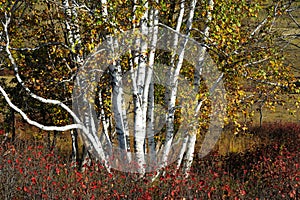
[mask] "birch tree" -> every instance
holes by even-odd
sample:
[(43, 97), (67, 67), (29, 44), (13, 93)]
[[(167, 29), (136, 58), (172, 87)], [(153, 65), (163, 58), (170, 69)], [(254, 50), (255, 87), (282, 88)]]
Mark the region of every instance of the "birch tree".
[[(248, 117), (252, 115), (249, 109), (259, 95), (268, 104), (278, 97), (277, 93), (288, 86), (286, 79), (289, 75), (286, 67), (280, 60), (281, 56), (273, 45), (272, 23), (278, 15), (278, 11), (287, 9), (288, 5), (275, 3), (267, 9), (268, 13), (262, 21), (257, 21), (257, 17), (263, 9), (258, 2), (209, 0), (205, 1), (189, 0), (176, 2), (168, 1), (129, 0), (123, 1), (87, 1), (73, 0), (45, 1), (39, 3), (23, 1), (1, 2), (1, 54), (5, 62), (14, 70), (17, 83), (28, 96), (51, 110), (49, 115), (56, 119), (56, 124), (47, 126), (33, 119), (21, 105), (13, 102), (2, 86), (0, 90), (8, 104), (22, 116), (27, 122), (44, 130), (63, 131), (77, 129), (87, 151), (93, 158), (103, 163), (107, 170), (113, 168), (123, 171), (136, 172), (142, 176), (148, 172), (163, 171), (166, 166), (175, 162), (177, 171), (182, 165), (184, 173), (188, 174), (195, 156), (202, 158), (210, 152), (218, 139), (224, 122), (234, 124), (238, 132), (246, 127), (238, 118), (239, 112)], [(76, 156), (76, 133), (72, 131), (72, 145)], [(249, 80), (257, 90), (247, 90)], [(74, 120), (62, 120), (70, 117)], [(265, 95), (271, 90), (271, 95)]]

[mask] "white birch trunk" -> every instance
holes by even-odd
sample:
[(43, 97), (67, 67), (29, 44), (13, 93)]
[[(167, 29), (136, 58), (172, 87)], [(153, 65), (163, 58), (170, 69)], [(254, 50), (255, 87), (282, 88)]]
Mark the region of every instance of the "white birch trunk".
[[(188, 173), (191, 167), (193, 161), (194, 155), (195, 146), (196, 140), (196, 135), (197, 137), (196, 132), (198, 130), (195, 130), (192, 132), (193, 133), (188, 135), (188, 139), (186, 153), (184, 163), (185, 161), (183, 170), (186, 176), (188, 176)], [(193, 129), (195, 129), (194, 127)]]
[(81, 39), (78, 22), (78, 16), (75, 4), (77, 2), (73, 0), (71, 1), (72, 5), (69, 4), (69, 0), (63, 0), (62, 2), (62, 6), (66, 17), (65, 24), (67, 32), (67, 41), (72, 51), (72, 55), (73, 61), (78, 67), (82, 66), (83, 62), (83, 58), (80, 56), (79, 51), (81, 48), (81, 43), (82, 45)]
[(99, 97), (98, 96), (100, 111), (100, 113), (99, 117), (102, 124), (102, 132), (100, 136), (100, 141), (106, 145), (107, 147), (107, 149), (106, 150), (110, 153), (108, 154), (112, 155), (112, 144), (109, 135), (109, 121), (105, 115), (103, 101), (101, 92), (102, 90), (100, 89), (98, 93)]
[[(186, 38), (183, 42), (182, 47), (179, 51), (178, 60), (175, 69), (171, 69), (170, 78), (171, 76), (170, 83), (171, 83), (170, 87), (170, 93), (168, 105), (167, 122), (167, 126), (166, 139), (163, 150), (161, 164), (160, 168), (164, 167), (168, 164), (167, 162), (172, 143), (174, 135), (174, 120), (175, 106), (177, 94), (179, 73), (183, 63), (185, 48), (188, 38)], [(197, 0), (192, 0), (190, 6), (189, 15), (188, 15), (186, 31), (186, 36), (189, 37), (191, 28), (192, 28), (192, 24)]]
[[(65, 24), (67, 31), (67, 42), (71, 50), (71, 56), (74, 63), (77, 68), (78, 68), (82, 67), (83, 63), (83, 59), (79, 52), (80, 52), (81, 46), (81, 38), (79, 30), (78, 20), (76, 6), (76, 1), (72, 0), (71, 1), (72, 4), (70, 5), (68, 0), (63, 0), (63, 4), (64, 12), (66, 17)], [(98, 122), (95, 122), (92, 113), (92, 108), (89, 109), (88, 108), (83, 121), (84, 121), (85, 125), (96, 140), (98, 127)], [(82, 165), (80, 166), (82, 171), (86, 170), (85, 169), (84, 166), (86, 165), (90, 165), (90, 155), (86, 147), (85, 150), (82, 155), (83, 159)], [(85, 101), (85, 104), (88, 105), (88, 101)], [(74, 142), (78, 139), (71, 141)], [(74, 143), (72, 146), (76, 146)], [(102, 149), (103, 153), (105, 152)], [(73, 137), (75, 136), (77, 135), (73, 135)]]
[[(174, 115), (169, 115), (172, 113), (167, 113), (166, 117), (167, 127), (166, 139), (164, 145), (163, 144), (162, 154), (160, 162), (160, 167), (158, 168), (161, 168), (167, 165), (168, 154), (169, 154), (171, 147), (173, 139), (174, 130), (174, 126), (173, 121), (174, 123)], [(180, 8), (179, 15), (177, 19), (176, 32), (180, 33), (180, 29), (183, 21), (184, 12), (185, 8), (185, 1), (183, 0), (180, 4)], [(173, 53), (171, 59), (171, 64), (170, 68), (168, 72), (168, 77), (170, 77), (168, 83), (172, 83), (173, 79), (175, 64), (175, 53)], [(172, 107), (171, 94), (167, 88), (165, 96), (165, 100), (168, 105), (168, 112), (170, 111), (169, 108)], [(178, 35), (176, 34), (174, 38), (173, 49), (176, 49), (178, 46)], [(168, 88), (172, 88), (172, 84), (170, 84)]]
[[(184, 171), (187, 177), (194, 157), (194, 151), (196, 139), (197, 129), (192, 128), (194, 129), (189, 137), (189, 140), (187, 145), (187, 149), (185, 161)], [(200, 76), (202, 73), (203, 66), (206, 54), (207, 48), (203, 45), (200, 51), (200, 56), (198, 61), (198, 65), (194, 75), (195, 80), (194, 83), (194, 89), (197, 93), (200, 83)], [(209, 36), (210, 25), (212, 18), (212, 13), (211, 13), (214, 8), (214, 2), (213, 0), (209, 0), (208, 4), (208, 8), (206, 16), (206, 24), (203, 31), (204, 35), (204, 41), (206, 41)], [(197, 116), (201, 106), (203, 102), (203, 100), (198, 104), (198, 108), (195, 108), (195, 116)], [(214, 91), (215, 87), (211, 89)]]
[[(46, 99), (35, 94), (31, 92), (29, 88), (25, 85), (18, 73), (18, 66), (15, 61), (10, 51), (9, 47), (10, 43), (8, 31), (8, 26), (10, 22), (10, 16), (5, 15), (6, 20), (3, 24), (4, 31), (6, 35), (6, 51), (11, 62), (14, 68), (16, 79), (29, 94), (33, 98), (41, 102), (60, 106), (68, 112), (73, 117), (76, 124), (68, 125), (60, 127), (56, 126), (46, 126), (28, 118), (26, 114), (20, 109), (13, 104), (10, 100), (7, 94), (0, 85), (0, 91), (3, 95), (9, 106), (19, 113), (28, 123), (37, 127), (43, 130), (51, 130), (64, 131), (72, 129), (77, 128), (83, 131), (82, 137), (84, 137), (84, 141), (86, 146), (90, 149), (94, 156), (98, 158), (103, 161), (104, 166), (105, 166), (109, 172), (110, 168), (106, 160), (105, 155), (100, 142), (97, 139), (92, 131), (91, 131), (89, 126), (85, 128), (84, 124), (72, 110), (66, 105), (58, 100), (54, 100)], [(85, 81), (83, 80), (76, 80), (79, 81)]]
[[(203, 45), (201, 49), (200, 50), (200, 55), (197, 67), (195, 71), (194, 78), (194, 89), (197, 90), (200, 84), (200, 77), (202, 74), (205, 57), (207, 49), (206, 45)], [(212, 11), (214, 8), (214, 2), (213, 0), (209, 0), (208, 5), (208, 9), (206, 13), (205, 27), (204, 28), (202, 32), (203, 32), (203, 42), (206, 42), (209, 37), (210, 24), (212, 20)]]
[(30, 124), (36, 126), (41, 129), (44, 130), (51, 130), (64, 131), (69, 130), (75, 128), (83, 128), (80, 120), (77, 116), (67, 105), (60, 101), (56, 100), (47, 99), (42, 97), (35, 94), (27, 87), (19, 74), (18, 70), (19, 72), (18, 66), (10, 50), (10, 41), (8, 29), (11, 20), (11, 16), (8, 16), (6, 12), (5, 15), (5, 22), (2, 22), (4, 32), (6, 37), (6, 41), (5, 50), (12, 65), (15, 73), (15, 76), (18, 82), (25, 90), (30, 96), (31, 97), (43, 103), (56, 105), (60, 106), (70, 114), (74, 119), (76, 124), (73, 124), (60, 127), (56, 126), (46, 126), (28, 118), (26, 114), (11, 102), (5, 91), (3, 90), (2, 94), (3, 94), (7, 102), (10, 106), (13, 109), (19, 113), (20, 113), (23, 118)]
[[(146, 127), (146, 119), (147, 113), (148, 97), (147, 84), (151, 84), (146, 82), (146, 78), (151, 80), (152, 72), (146, 74), (148, 57), (147, 55), (148, 47), (147, 42), (142, 37), (140, 40), (140, 48), (139, 61), (137, 71), (136, 83), (137, 89), (137, 94), (134, 95), (134, 135), (135, 145), (136, 161), (139, 168), (138, 171), (142, 176), (145, 172), (145, 149)], [(140, 28), (142, 34), (147, 35), (148, 31), (147, 23), (149, 19), (148, 18), (148, 3), (147, 1), (144, 3), (145, 11), (140, 21)]]
[[(81, 105), (84, 110), (83, 122), (85, 129), (81, 135), (83, 137), (83, 141), (87, 151), (95, 156), (95, 158), (101, 160), (104, 164), (109, 170), (109, 166), (107, 163), (107, 159), (101, 143), (98, 136), (98, 130), (99, 122), (93, 119), (97, 119), (96, 114), (93, 107), (89, 103), (89, 96), (91, 91), (78, 91), (79, 102), (77, 102), (77, 105)], [(72, 56), (76, 66), (81, 67), (83, 63), (83, 59), (80, 55), (81, 42), (81, 38), (79, 30), (78, 20), (76, 6), (76, 1), (72, 0), (72, 5), (70, 5), (68, 0), (63, 0), (62, 3), (66, 19), (65, 23), (67, 31), (67, 39), (70, 46), (72, 50)], [(86, 80), (84, 75), (82, 79), (79, 74), (77, 78), (77, 83), (80, 88), (85, 88), (89, 85), (89, 81), (94, 81), (92, 80)], [(79, 113), (82, 114), (82, 112)]]
[[(128, 123), (124, 99), (124, 94), (122, 80), (122, 74), (121, 67), (118, 61), (114, 61), (112, 66), (111, 64), (110, 69), (110, 70), (113, 80), (112, 79), (113, 89), (112, 99), (113, 105), (113, 109), (114, 117), (116, 125), (116, 129), (115, 131), (117, 135), (118, 139), (118, 144), (121, 152), (117, 153), (121, 156), (120, 159), (124, 159), (128, 161), (126, 162), (130, 162), (131, 158), (127, 152), (130, 151), (129, 136)], [(107, 20), (108, 15), (107, 2), (106, 0), (101, 0), (102, 9), (102, 13), (105, 19)], [(111, 49), (113, 55), (114, 53), (114, 48), (118, 48), (118, 42), (113, 40), (110, 36), (106, 38), (110, 44), (112, 48)]]
[[(185, 0), (182, 0), (180, 4), (180, 8), (179, 15), (177, 19), (176, 29), (175, 29), (177, 33), (180, 33), (180, 31), (182, 24), (184, 15), (185, 7)], [(173, 49), (176, 49), (178, 46), (178, 36), (179, 35), (175, 34), (173, 46)], [(174, 68), (175, 62), (175, 54), (174, 52), (171, 56), (171, 66), (170, 70)], [(168, 75), (171, 75), (171, 71), (169, 72), (170, 74)]]
[[(89, 101), (94, 96), (92, 96), (96, 88), (91, 84), (96, 80), (87, 80), (86, 73), (84, 70), (80, 72), (82, 73), (78, 73), (76, 79), (76, 86), (77, 90), (74, 90), (73, 94), (76, 98), (73, 99), (73, 105), (77, 106), (73, 108), (76, 110), (84, 125), (84, 127), (81, 131), (83, 132), (80, 135), (87, 151), (91, 154), (97, 159), (104, 163), (104, 164), (109, 170), (108, 160), (98, 135), (98, 126), (99, 124), (97, 119), (97, 115), (93, 106)], [(85, 90), (81, 88), (89, 88)]]
[(176, 162), (176, 166), (175, 173), (178, 169), (179, 170), (180, 167), (183, 159), (184, 153), (185, 153), (187, 148), (187, 144), (189, 137), (188, 133), (185, 133), (185, 135), (183, 139), (179, 154), (178, 153), (178, 158)]
[[(149, 58), (148, 68), (145, 86), (145, 93), (144, 98), (149, 98), (148, 99), (147, 115), (148, 113), (147, 120), (147, 129), (148, 147), (149, 159), (154, 163), (151, 163), (155, 168), (156, 164), (156, 149), (154, 137), (154, 85), (152, 75), (153, 75), (153, 71), (155, 56), (155, 50), (157, 42), (158, 32), (158, 10), (152, 7), (149, 22), (151, 25), (151, 33), (150, 33), (152, 37), (151, 40)], [(145, 95), (148, 93), (147, 97)]]
[(152, 162), (156, 162), (155, 163), (152, 163), (154, 167), (157, 164), (156, 161), (156, 145), (154, 137), (154, 84), (152, 83), (150, 84), (149, 93), (148, 105), (147, 120), (147, 129), (148, 147), (149, 158)]
[[(129, 137), (129, 132), (128, 130), (126, 110), (124, 104), (125, 104), (124, 99), (124, 95), (122, 79), (122, 73), (121, 66), (118, 61), (114, 61), (110, 68), (112, 79), (113, 88), (112, 99), (113, 110), (116, 127), (116, 132), (118, 139), (118, 144), (121, 152), (120, 157), (121, 155), (120, 159), (126, 159), (129, 163), (131, 158), (127, 156), (127, 151), (129, 148), (129, 144), (127, 144), (127, 141)], [(116, 47), (116, 43), (111, 43), (112, 48), (112, 52), (115, 47)], [(111, 37), (107, 39), (112, 42), (113, 42)]]
[[(65, 21), (65, 26), (67, 33), (67, 45), (68, 43), (70, 50), (71, 48), (71, 56), (72, 60), (77, 68), (78, 68), (82, 67), (83, 63), (83, 59), (80, 55), (79, 52), (81, 44), (81, 37), (79, 31), (78, 21), (77, 16), (77, 11), (75, 6), (74, 5), (74, 0), (71, 1), (73, 5), (70, 5), (69, 0), (63, 0), (62, 3), (63, 9), (65, 16), (66, 20)], [(90, 116), (91, 118), (91, 113), (86, 113), (85, 116), (86, 116), (84, 120), (86, 127), (90, 127), (91, 124), (88, 123), (93, 119), (89, 119)], [(73, 134), (72, 136), (72, 143), (77, 141), (77, 138), (73, 138), (78, 136)], [(84, 153), (83, 157), (88, 157), (88, 153), (86, 152), (82, 152)], [(76, 144), (72, 144), (73, 148), (77, 146)]]

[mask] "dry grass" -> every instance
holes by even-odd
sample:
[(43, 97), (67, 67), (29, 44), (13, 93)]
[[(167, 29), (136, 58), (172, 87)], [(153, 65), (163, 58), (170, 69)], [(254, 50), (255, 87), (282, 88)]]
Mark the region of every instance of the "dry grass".
[(9, 75), (3, 75), (5, 76), (0, 76), (0, 79), (4, 79), (6, 84), (9, 86), (13, 86), (15, 85), (11, 83), (11, 82), (14, 77), (15, 76)]

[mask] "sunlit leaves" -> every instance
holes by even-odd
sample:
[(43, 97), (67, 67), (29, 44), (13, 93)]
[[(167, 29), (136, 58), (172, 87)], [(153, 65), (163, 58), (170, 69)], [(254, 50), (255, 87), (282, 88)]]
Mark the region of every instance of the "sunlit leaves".
[[(215, 57), (221, 71), (225, 72), (225, 82), (228, 95), (228, 114), (229, 118), (228, 123), (233, 123), (240, 131), (243, 127), (241, 124), (244, 120), (251, 121), (254, 107), (266, 105), (265, 107), (274, 110), (284, 88), (288, 86), (288, 80), (291, 75), (288, 68), (283, 62), (280, 52), (275, 43), (277, 35), (276, 32), (271, 32), (269, 28), (273, 19), (272, 6), (262, 6), (261, 1), (239, 1), (235, 0), (227, 1), (219, 0), (215, 2), (214, 10), (212, 10), (213, 18), (209, 25), (210, 29), (210, 37), (206, 41), (210, 46), (212, 56)], [(204, 26), (206, 14), (208, 9), (207, 5), (203, 3), (198, 15), (203, 23), (195, 24), (199, 30)], [(262, 17), (265, 17), (266, 13), (269, 14), (268, 22), (264, 24), (256, 35), (251, 36), (252, 31), (261, 23)], [(196, 38), (199, 33), (195, 32)]]
[[(103, 16), (103, 7), (98, 1), (83, 1), (90, 10), (83, 6), (76, 8), (77, 16), (73, 16), (72, 21), (77, 22), (80, 30), (81, 43), (77, 40), (73, 45), (69, 45), (66, 36), (65, 24), (66, 18), (58, 1), (6, 1), (0, 0), (0, 7), (1, 17), (4, 18), (4, 12), (10, 12), (13, 6), (17, 4), (10, 29), (12, 52), (18, 63), (20, 72), (28, 87), (36, 93), (47, 98), (68, 99), (72, 92), (72, 77), (78, 65), (74, 61), (73, 57), (78, 55), (85, 59), (108, 34), (116, 34), (133, 28), (133, 26), (138, 26), (145, 10), (144, 4), (148, 2), (149, 6), (155, 7), (159, 12), (160, 22), (174, 28), (180, 7), (180, 1), (163, 0), (157, 3), (153, 1), (137, 0), (135, 5), (129, 0), (108, 1), (108, 16)], [(252, 1), (240, 0), (216, 0), (213, 8), (205, 1), (198, 1), (191, 36), (199, 42), (205, 42), (209, 48), (209, 52), (217, 64), (220, 71), (224, 72), (224, 79), (228, 95), (228, 117), (225, 121), (234, 123), (242, 129), (239, 122), (241, 114), (244, 118), (251, 118), (258, 102), (263, 102), (267, 107), (274, 109), (283, 87), (290, 87), (289, 80), (290, 73), (285, 65), (278, 50), (274, 48), (277, 35), (270, 28), (273, 19), (271, 15), (275, 8), (274, 6), (262, 6), (261, 2), (257, 0)], [(105, 110), (109, 110), (111, 104), (109, 88), (102, 90), (104, 106)], [(193, 81), (193, 69), (186, 67), (181, 72), (187, 80)], [(264, 18), (269, 15), (268, 22), (255, 34), (251, 37), (251, 33)], [(203, 108), (202, 122), (208, 122), (209, 102)], [(15, 49), (24, 47), (33, 48), (56, 41), (56, 45), (47, 45), (34, 51)], [(201, 31), (205, 25), (209, 26), (209, 37), (205, 38)], [(283, 4), (278, 4), (277, 9), (278, 16), (284, 12)], [(201, 87), (199, 99), (204, 98), (207, 93), (206, 89)], [(212, 11), (212, 19), (209, 23), (206, 19), (208, 11)], [(162, 101), (158, 97), (160, 93), (156, 93), (156, 101)], [(185, 21), (187, 17), (188, 8), (183, 16)], [(298, 88), (293, 88), (295, 92), (300, 92)], [(160, 60), (168, 59), (160, 56)], [(186, 7), (190, 2), (186, 0)], [(55, 109), (54, 113), (61, 113)], [(1, 41), (3, 46), (6, 41)], [(123, 69), (127, 66), (122, 64)], [(186, 27), (182, 26), (181, 31)]]

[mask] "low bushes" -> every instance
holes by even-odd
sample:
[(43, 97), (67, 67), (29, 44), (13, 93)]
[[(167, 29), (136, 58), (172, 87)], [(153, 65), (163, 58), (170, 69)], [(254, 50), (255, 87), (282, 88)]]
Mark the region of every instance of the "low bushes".
[(106, 172), (100, 164), (94, 163), (83, 172), (74, 169), (68, 158), (61, 157), (53, 151), (49, 151), (43, 144), (33, 144), (29, 141), (23, 142), (7, 143), (0, 148), (0, 199), (7, 199), (185, 199), (256, 199), (300, 199), (300, 154), (299, 150), (300, 134), (300, 125), (289, 123), (269, 123), (260, 128), (252, 128), (250, 133), (269, 138), (266, 143), (254, 149), (239, 153), (232, 153), (222, 157), (215, 151), (203, 159), (195, 159), (189, 178), (186, 179), (178, 173), (174, 173), (170, 165), (166, 170), (166, 174), (152, 182), (153, 174), (148, 174), (142, 179), (138, 179), (136, 175), (114, 171), (110, 174)]

